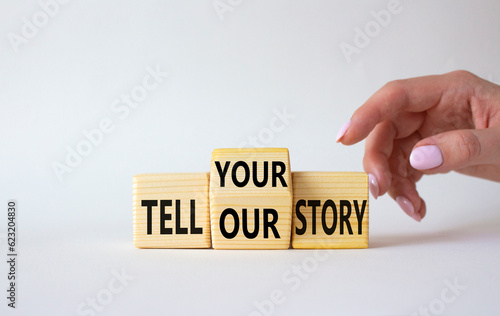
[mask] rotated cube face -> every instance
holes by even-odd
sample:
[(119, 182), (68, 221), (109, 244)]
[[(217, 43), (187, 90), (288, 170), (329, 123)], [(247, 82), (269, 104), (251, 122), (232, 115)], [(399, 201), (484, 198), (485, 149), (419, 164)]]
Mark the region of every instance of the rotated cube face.
[(210, 209), (212, 240), (213, 247), (217, 249), (288, 249), (290, 245), (292, 210), (292, 185), (288, 151), (286, 148), (245, 148), (241, 149), (217, 149), (213, 151), (210, 176)]

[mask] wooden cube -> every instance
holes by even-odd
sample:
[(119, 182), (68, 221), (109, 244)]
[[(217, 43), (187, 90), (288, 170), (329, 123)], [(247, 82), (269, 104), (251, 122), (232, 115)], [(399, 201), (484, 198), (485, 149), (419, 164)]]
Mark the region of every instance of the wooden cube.
[(288, 149), (284, 148), (244, 148), (242, 149), (217, 149), (213, 151), (212, 156), (210, 179), (210, 211), (212, 238), (212, 244), (215, 249), (288, 249), (290, 245), (292, 213), (292, 185)]
[(308, 249), (319, 248), (368, 248), (368, 217), (369, 213), (368, 184), (368, 178), (366, 173), (358, 172), (292, 172), (293, 184), (293, 214), (292, 247)]
[(137, 248), (211, 248), (209, 213), (209, 201), (208, 197), (209, 173), (166, 173), (164, 174), (143, 174), (134, 176), (133, 185), (134, 243)]

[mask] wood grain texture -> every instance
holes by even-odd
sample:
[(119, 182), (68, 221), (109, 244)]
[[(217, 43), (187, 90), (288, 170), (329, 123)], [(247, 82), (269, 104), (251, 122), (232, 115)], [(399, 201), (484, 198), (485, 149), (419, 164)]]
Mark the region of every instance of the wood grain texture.
[[(366, 173), (360, 172), (292, 172), (293, 184), (293, 217), (292, 248), (314, 249), (323, 248), (329, 249), (334, 248), (368, 248), (368, 206), (368, 178)], [(313, 235), (313, 207), (316, 203), (316, 231)], [(330, 205), (325, 210), (324, 220), (327, 230), (331, 234), (327, 234), (323, 226), (323, 208), (325, 204)], [(358, 225), (358, 218), (361, 214), (363, 201), (366, 201), (360, 227)], [(303, 217), (299, 218), (297, 211), (297, 203), (302, 200), (299, 210)], [(351, 234), (346, 221), (340, 221), (342, 211), (343, 218), (348, 220), (352, 232)], [(304, 222), (306, 222), (305, 232), (301, 234), (296, 233), (304, 230)], [(350, 215), (347, 205), (349, 201), (350, 207)], [(356, 212), (356, 206), (354, 202), (356, 200), (358, 212)], [(336, 208), (336, 215), (332, 212)], [(330, 199), (335, 205), (330, 202), (326, 203)], [(335, 230), (332, 232), (335, 223)], [(361, 233), (357, 230), (361, 228)]]
[[(133, 180), (133, 191), (134, 245), (139, 248), (211, 248), (211, 242), (208, 192), (209, 188), (209, 173), (166, 173), (164, 174), (144, 174), (136, 175)], [(171, 206), (165, 206), (165, 213), (171, 216), (171, 220), (163, 220), (165, 228), (171, 229), (172, 234), (160, 234), (161, 216), (161, 200), (171, 200)], [(151, 208), (151, 234), (147, 234), (147, 207), (142, 205), (142, 200), (156, 200), (158, 205)], [(187, 229), (187, 234), (178, 234), (176, 228), (176, 203), (180, 203), (180, 227)], [(195, 217), (194, 226), (191, 226), (191, 200), (194, 200)]]
[[(288, 249), (290, 245), (292, 214), (292, 185), (288, 150), (284, 148), (246, 148), (242, 149), (217, 149), (213, 151), (210, 178), (210, 212), (212, 239), (212, 244), (215, 249)], [(232, 238), (226, 238), (221, 231), (221, 216), (227, 208), (232, 208), (237, 213), (239, 225), (238, 234)], [(251, 174), (247, 184), (243, 187), (237, 187), (232, 179), (232, 168), (237, 161), (242, 161), (246, 163)], [(274, 226), (278, 234), (279, 238), (269, 228), (264, 230), (264, 209), (271, 209), (277, 212), (277, 220)], [(287, 187), (283, 186), (280, 180), (276, 180), (276, 186), (273, 186), (272, 180), (273, 162), (282, 162), (285, 167), (282, 177)], [(267, 172), (268, 180), (266, 186), (258, 187), (253, 181), (253, 162), (257, 163), (256, 173), (258, 181), (264, 182), (264, 162), (268, 162)], [(215, 162), (219, 162), (219, 165), (223, 167), (228, 160), (230, 162), (225, 179), (223, 188), (221, 184), (221, 177)], [(233, 232), (235, 224), (234, 216), (228, 215), (223, 222), (226, 231)], [(245, 237), (244, 226), (250, 234), (255, 231), (255, 209), (258, 209), (258, 235), (252, 238)], [(244, 167), (235, 168), (235, 174), (237, 181), (244, 182), (246, 173)], [(246, 223), (243, 223), (243, 209), (247, 210)], [(265, 239), (265, 231), (269, 233)]]

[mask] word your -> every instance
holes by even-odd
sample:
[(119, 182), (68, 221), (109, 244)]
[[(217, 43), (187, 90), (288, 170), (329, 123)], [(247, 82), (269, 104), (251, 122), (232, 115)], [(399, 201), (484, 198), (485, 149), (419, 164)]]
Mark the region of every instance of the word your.
[[(253, 184), (257, 187), (266, 187), (268, 180), (268, 161), (263, 162), (262, 182), (258, 180), (258, 163), (255, 161), (252, 162), (252, 174), (248, 165), (245, 161), (238, 161), (232, 166), (231, 178), (235, 186), (240, 187), (245, 187), (249, 183), (251, 173), (252, 176)], [(283, 187), (287, 187), (287, 184), (283, 176), (286, 170), (286, 165), (281, 161), (272, 161), (272, 187), (276, 187), (278, 178)], [(215, 161), (215, 164), (220, 177), (220, 187), (225, 187), (225, 178), (231, 162), (227, 161), (226, 162), (223, 169), (219, 161)], [(237, 177), (237, 172), (239, 167), (243, 168), (244, 174), (244, 178), (241, 182)], [(280, 170), (278, 173), (278, 166)]]
[(377, 12), (373, 11), (369, 12), (374, 19), (366, 23), (363, 30), (358, 27), (354, 28), (355, 33), (353, 39), (353, 45), (350, 44), (343, 41), (339, 45), (342, 52), (348, 63), (350, 63), (353, 54), (360, 54), (362, 49), (368, 47), (372, 39), (378, 36), (383, 28), (385, 28), (392, 22), (392, 15), (396, 15), (402, 12), (403, 8), (398, 0), (391, 0), (387, 6), (387, 10), (383, 9)]
[(16, 53), (19, 51), (19, 46), (22, 44), (26, 44), (30, 41), (28, 40), (34, 38), (38, 34), (39, 30), (47, 25), (50, 19), (55, 17), (59, 13), (60, 9), (60, 5), (68, 4), (69, 0), (50, 0), (46, 1), (39, 1), (40, 10), (33, 14), (32, 18), (29, 21), (25, 16), (22, 19), (23, 24), (21, 28), (20, 35), (10, 31), (7, 35), (11, 45)]
[[(172, 214), (166, 213), (165, 209), (172, 206), (172, 200), (160, 200), (160, 234), (173, 234), (172, 228), (165, 226), (166, 221), (172, 220)], [(181, 200), (175, 200), (175, 234), (188, 234), (188, 227), (181, 227)], [(147, 207), (147, 234), (152, 234), (152, 208), (158, 206), (158, 200), (142, 200), (141, 205)], [(203, 228), (195, 226), (196, 221), (195, 217), (196, 215), (195, 200), (191, 198), (190, 203), (190, 234), (203, 234)]]

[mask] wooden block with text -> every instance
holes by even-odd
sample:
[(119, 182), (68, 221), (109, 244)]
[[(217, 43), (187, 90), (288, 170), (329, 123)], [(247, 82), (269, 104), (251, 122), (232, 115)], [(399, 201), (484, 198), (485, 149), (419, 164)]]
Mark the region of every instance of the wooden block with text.
[(288, 149), (284, 148), (243, 148), (239, 149), (215, 149), (212, 154), (210, 181), (210, 209), (212, 244), (215, 249), (288, 249), (290, 245), (292, 213), (292, 185)]
[(292, 172), (293, 184), (293, 215), (292, 248), (314, 249), (321, 248), (368, 248), (368, 178), (366, 173), (360, 172)]
[(209, 187), (209, 173), (181, 173), (147, 174), (135, 175), (133, 182), (134, 245), (139, 248), (210, 248), (211, 244), (208, 191)]

